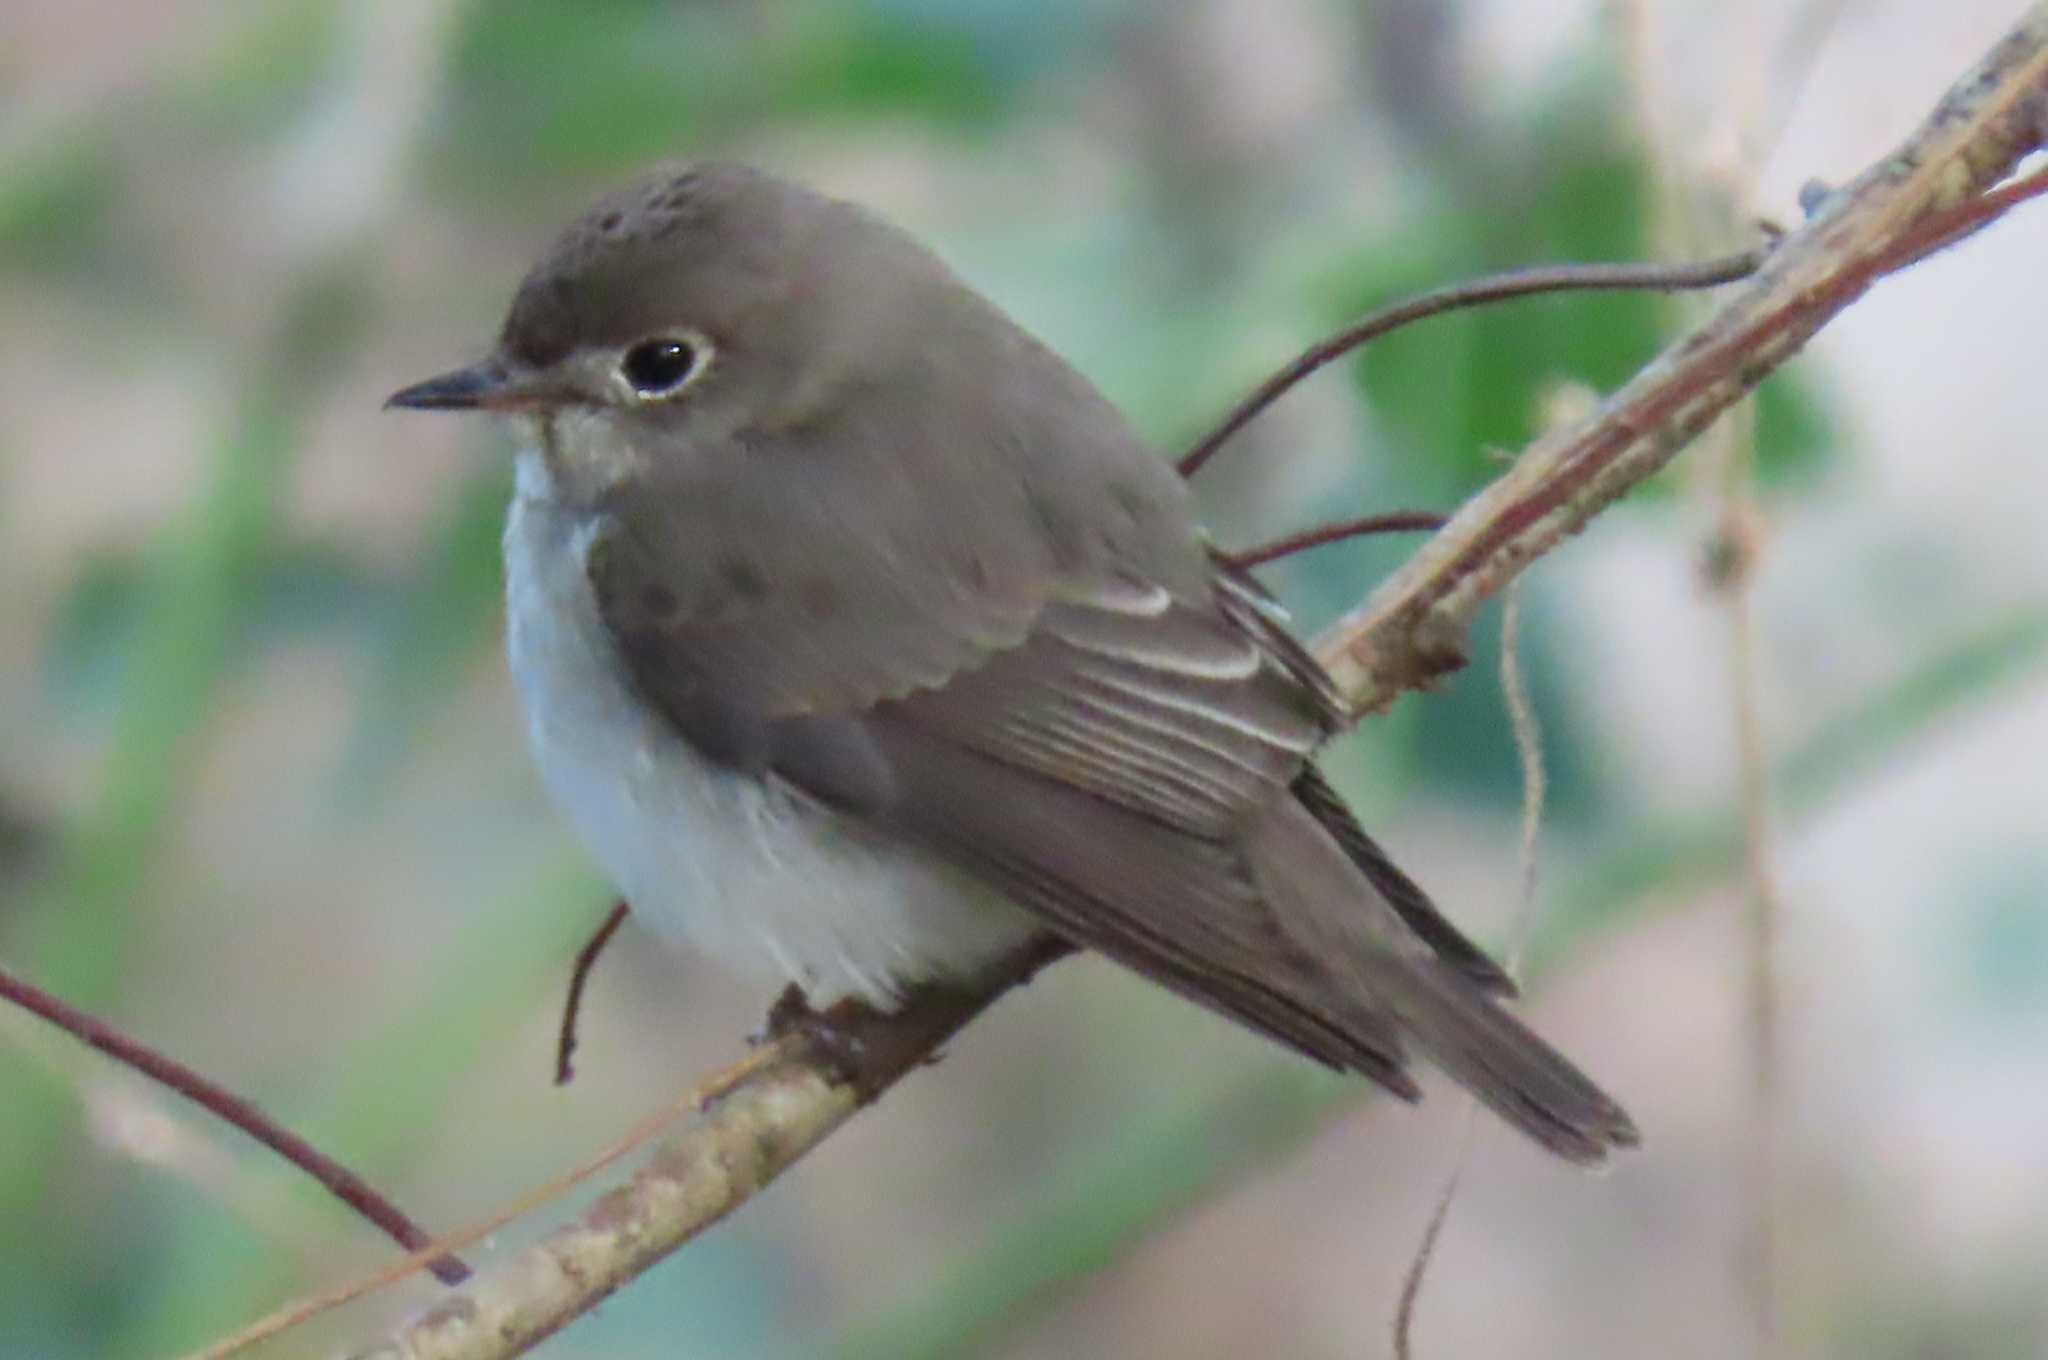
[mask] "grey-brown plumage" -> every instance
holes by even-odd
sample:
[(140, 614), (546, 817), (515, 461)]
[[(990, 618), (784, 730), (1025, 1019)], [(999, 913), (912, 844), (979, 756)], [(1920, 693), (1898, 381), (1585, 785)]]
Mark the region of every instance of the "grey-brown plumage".
[(1308, 1055), (1414, 1097), (1403, 1048), (1410, 1040), (1504, 1117), (1560, 1155), (1588, 1163), (1637, 1137), (1624, 1112), (1493, 1000), (1512, 986), (1360, 829), (1310, 761), (1347, 719), (1337, 694), (1253, 581), (1221, 565), (1199, 532), (1186, 487), (1084, 380), (901, 233), (855, 208), (745, 168), (709, 167), (663, 176), (606, 200), (566, 233), (524, 283), (490, 360), (399, 393), (397, 405), (506, 409), (531, 426), (507, 540), (511, 645), (543, 774), (638, 913), (735, 956), (761, 956), (819, 994), (851, 992), (885, 1005), (908, 983), (964, 972), (1034, 931), (1051, 929)]

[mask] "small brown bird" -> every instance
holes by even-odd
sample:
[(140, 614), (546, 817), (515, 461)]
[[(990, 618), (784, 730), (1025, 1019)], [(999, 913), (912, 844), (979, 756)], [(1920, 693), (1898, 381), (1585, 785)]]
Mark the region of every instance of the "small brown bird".
[(1337, 692), (1261, 588), (1210, 549), (1182, 481), (1088, 382), (900, 231), (853, 206), (747, 168), (708, 166), (664, 174), (605, 199), (554, 243), (522, 285), (490, 357), (396, 393), (393, 406), (505, 412), (524, 436), (505, 542), (510, 655), (545, 783), (641, 919), (735, 962), (801, 985), (816, 1006), (850, 995), (887, 1009), (913, 984), (964, 977), (1044, 931), (1097, 951), (1306, 1055), (1416, 1097), (1403, 1052), (1409, 1040), (1511, 1123), (1559, 1155), (1588, 1164), (1638, 1136), (1620, 1107), (1496, 1003), (1513, 988), (1359, 827), (1312, 761), (1348, 718)]

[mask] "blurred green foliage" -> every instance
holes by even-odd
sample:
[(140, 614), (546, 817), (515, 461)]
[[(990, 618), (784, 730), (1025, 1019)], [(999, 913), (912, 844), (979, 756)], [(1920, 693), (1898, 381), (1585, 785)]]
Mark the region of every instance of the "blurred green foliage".
[(448, 680), (478, 655), (502, 595), (500, 542), (511, 477), (502, 459), (463, 480), (438, 513), (432, 539), (435, 551), (392, 608), (383, 612), (353, 747), (347, 785), (361, 792), (410, 747), (434, 711), (436, 699), (449, 691)]
[(100, 260), (105, 251), (104, 227), (121, 190), (120, 173), (106, 141), (88, 129), (68, 129), (50, 145), (35, 148), (11, 174), (0, 178), (0, 266), (19, 271), (53, 270)]
[[(295, 296), (284, 299), (273, 335), (251, 365), (251, 379), (221, 444), (211, 479), (190, 513), (151, 554), (142, 620), (127, 670), (132, 679), (118, 701), (100, 798), (66, 830), (54, 873), (31, 909), (30, 976), (74, 1004), (101, 1011), (118, 994), (136, 957), (146, 957), (150, 927), (143, 898), (235, 653), (246, 644), (244, 631), (258, 573), (277, 524), (277, 492), (299, 443), (299, 420), (342, 354), (361, 341), (360, 261), (347, 259), (309, 275)], [(0, 1124), (0, 1220), (38, 1221), (52, 1168), (81, 1150), (63, 1141), (72, 1093), (20, 1062), (0, 1055), (0, 1084), (14, 1090), (9, 1119)], [(47, 1253), (47, 1241), (13, 1235), (0, 1240), (0, 1252)]]
[[(1605, 390), (1625, 379), (1656, 347), (1660, 300), (1639, 293), (1545, 298), (1455, 313), (1393, 334), (1355, 361), (1366, 395), (1386, 419), (1408, 489), (1432, 501), (1464, 494), (1494, 476), (1499, 456), (1524, 444), (1539, 430), (1543, 391), (1564, 378)], [(1525, 174), (1496, 195), (1483, 212), (1457, 196), (1422, 211), (1394, 240), (1364, 246), (1332, 289), (1331, 325), (1379, 304), (1465, 275), (1554, 260), (1620, 260), (1646, 258), (1646, 170), (1603, 118), (1553, 116), (1531, 137)]]
[[(2012, 1030), (2015, 1016), (2039, 1012), (2048, 1005), (2048, 904), (2043, 901), (2039, 886), (2048, 879), (2048, 869), (2034, 853), (2024, 853), (1997, 867), (1959, 904), (1964, 916), (1960, 965), (1953, 970), (1957, 1009), (1970, 1013), (1995, 1034)], [(2031, 1050), (2034, 1038), (2029, 1034), (2026, 1043)]]
[(249, 11), (246, 22), (231, 26), (202, 56), (194, 70), (172, 81), (164, 93), (187, 135), (208, 141), (216, 149), (259, 141), (287, 121), (306, 114), (321, 82), (330, 75), (344, 12), (333, 0), (273, 0)]
[(758, 8), (740, 5), (678, 5), (642, 0), (592, 5), (575, 0), (516, 0), (479, 8), (456, 45), (450, 73), (449, 119), (441, 135), (447, 160), (488, 189), (501, 175), (630, 171), (676, 154), (679, 148), (768, 123), (834, 123), (847, 118), (903, 118), (964, 131), (991, 129), (1039, 67), (1088, 34), (1059, 15), (1078, 6), (982, 3), (948, 6), (869, 3)]

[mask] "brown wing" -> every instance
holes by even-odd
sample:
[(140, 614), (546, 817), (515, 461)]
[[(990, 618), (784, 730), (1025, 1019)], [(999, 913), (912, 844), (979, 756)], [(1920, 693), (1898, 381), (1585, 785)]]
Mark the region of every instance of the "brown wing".
[(957, 676), (948, 685), (882, 706), (889, 718), (999, 763), (1064, 783), (1184, 834), (1212, 840), (1228, 839), (1247, 810), (1280, 796), (1333, 729), (1337, 717), (1319, 695), (1295, 682), (1258, 643), (1211, 602), (1176, 600), (1164, 588), (1118, 584), (1086, 591), (1069, 589), (1045, 606), (1025, 643)]
[(1153, 593), (1066, 594), (1048, 607), (1027, 639), (942, 688), (877, 705), (866, 727), (897, 780), (889, 818), (1042, 913), (1064, 934), (1329, 1064), (1359, 1071), (1410, 1097), (1399, 1040), (1406, 1034), (1508, 1119), (1564, 1156), (1591, 1161), (1635, 1135), (1625, 1116), (1585, 1078), (1486, 997), (1507, 981), (1377, 850), (1314, 773), (1308, 757), (1338, 719), (1325, 687), (1302, 683), (1303, 654), (1270, 647), (1221, 584), (1211, 608)]
[(1446, 962), (1484, 992), (1509, 998), (1518, 994), (1514, 983), (1496, 962), (1445, 918), (1427, 895), (1362, 828), (1346, 804), (1312, 763), (1301, 771), (1292, 785), (1294, 796), (1347, 854), (1353, 863), (1408, 926)]
[[(1003, 594), (958, 620), (939, 607), (912, 614), (925, 637), (893, 648), (868, 637), (843, 666), (778, 603), (787, 592), (779, 578), (745, 609), (676, 609), (674, 597), (701, 598), (681, 574), (708, 555), (616, 518), (591, 543), (586, 560), (603, 619), (639, 684), (701, 752), (727, 765), (776, 774), (833, 806), (935, 847), (1074, 938), (1326, 1062), (1368, 1072), (1407, 1094), (1391, 1023), (1359, 1006), (1342, 1018), (1319, 1013), (1306, 997), (1318, 968), (1291, 945), (1253, 884), (1235, 838), (1247, 810), (1288, 796), (1289, 786), (1340, 719), (1328, 692), (1306, 687), (1231, 611), (1249, 607), (1226, 592), (1190, 599), (1135, 577), (1103, 572), (1090, 585), (1044, 581), (1036, 615), (1017, 628)], [(975, 599), (928, 578), (888, 589), (950, 604)], [(934, 684), (927, 669), (950, 656), (951, 678)], [(775, 678), (766, 688), (748, 680), (766, 668)], [(1004, 646), (997, 622), (1022, 635)], [(871, 630), (888, 642), (887, 619)]]
[[(1497, 964), (1438, 911), (1425, 892), (1396, 865), (1358, 823), (1348, 807), (1313, 763), (1305, 763), (1295, 776), (1291, 791), (1400, 917), (1451, 966), (1490, 995), (1514, 996), (1516, 986)], [(1324, 669), (1291, 633), (1285, 613), (1250, 574), (1217, 557), (1219, 599), (1232, 619), (1257, 640), (1272, 666), (1292, 677), (1303, 690), (1316, 696), (1334, 730), (1346, 724), (1345, 704)]]
[[(780, 777), (847, 812), (933, 849), (1045, 918), (1059, 932), (1321, 1061), (1365, 1074), (1412, 1099), (1400, 1039), (1407, 1033), (1499, 1112), (1561, 1155), (1588, 1162), (1635, 1135), (1625, 1116), (1583, 1076), (1488, 1000), (1482, 984), (1499, 975), (1417, 895), (1383, 896), (1375, 884), (1407, 884), (1362, 836), (1297, 794), (1313, 752), (1340, 720), (1327, 686), (1304, 683), (1305, 656), (1271, 643), (1272, 630), (1244, 612), (1254, 604), (1227, 581), (1192, 599), (1130, 577), (1103, 577), (1088, 585), (1057, 584), (1018, 644), (990, 649), (946, 680), (858, 708), (778, 716), (749, 705), (729, 686), (704, 685), (678, 655), (687, 639), (606, 610), (607, 621), (642, 685), (701, 748)], [(631, 557), (597, 552), (613, 599)]]

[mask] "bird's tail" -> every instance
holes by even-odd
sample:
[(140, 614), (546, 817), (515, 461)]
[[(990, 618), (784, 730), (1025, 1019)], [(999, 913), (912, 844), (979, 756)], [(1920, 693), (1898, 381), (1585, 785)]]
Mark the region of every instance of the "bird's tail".
[(1442, 1069), (1497, 1114), (1554, 1153), (1581, 1165), (1598, 1164), (1614, 1148), (1636, 1146), (1640, 1136), (1626, 1112), (1576, 1067), (1448, 965), (1434, 958), (1376, 954), (1367, 968), (1373, 1000), (1396, 1017), (1402, 1031)]
[[(1255, 882), (1277, 928), (1305, 966), (1290, 979), (1289, 993), (1298, 1003), (1352, 1040), (1351, 1049), (1378, 1050), (1398, 1079), (1403, 1047), (1416, 1047), (1503, 1118), (1554, 1153), (1580, 1164), (1598, 1163), (1614, 1148), (1636, 1145), (1639, 1135), (1624, 1111), (1571, 1063), (1502, 1008), (1492, 994), (1506, 978), (1495, 969), (1477, 970), (1466, 955), (1477, 951), (1445, 923), (1435, 934), (1449, 936), (1458, 949), (1418, 932), (1313, 814), (1299, 802), (1282, 799), (1247, 825), (1244, 846)], [(1347, 1051), (1309, 1050), (1327, 1061), (1358, 1068), (1408, 1095), (1414, 1087), (1363, 1067)]]

